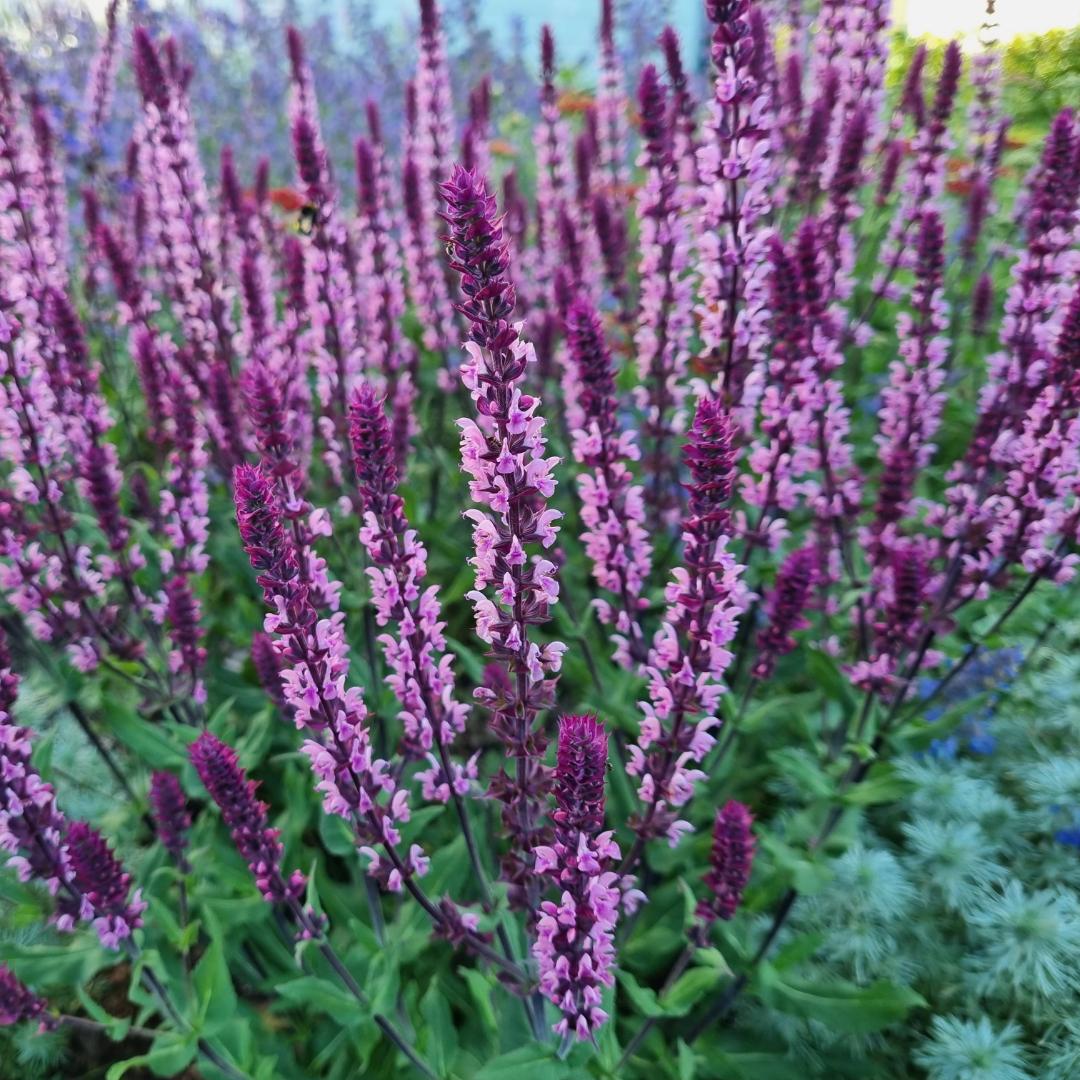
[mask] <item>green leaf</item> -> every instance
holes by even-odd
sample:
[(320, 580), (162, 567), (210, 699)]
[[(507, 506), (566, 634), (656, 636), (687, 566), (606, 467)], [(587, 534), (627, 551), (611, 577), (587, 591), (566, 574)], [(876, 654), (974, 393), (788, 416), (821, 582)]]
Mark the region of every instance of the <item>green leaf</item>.
[(164, 722), (152, 724), (134, 713), (124, 709), (117, 709), (109, 717), (109, 732), (125, 745), (150, 768), (178, 771), (187, 763), (187, 754), (182, 743), (172, 735)]
[(435, 1072), (441, 1076), (446, 1074), (448, 1067), (456, 1055), (458, 1042), (449, 1006), (438, 978), (431, 985), (421, 1002), (420, 1010), (427, 1024), (425, 1051)]
[(809, 933), (798, 936), (776, 952), (771, 962), (773, 967), (779, 972), (795, 966), (812, 957), (821, 946), (827, 936), (823, 933)]
[(651, 1018), (658, 1018), (664, 1016), (664, 1011), (657, 1000), (657, 994), (650, 988), (642, 987), (630, 972), (619, 968), (616, 972), (617, 980), (634, 1007), (641, 1015)]
[(498, 1022), (492, 1004), (493, 996), (497, 987), (496, 981), (490, 976), (475, 968), (459, 968), (458, 973), (466, 983), (482, 1024), (491, 1032), (496, 1032), (498, 1028)]
[(355, 855), (357, 842), (352, 828), (344, 819), (337, 815), (320, 814), (318, 820), (318, 829), (320, 837), (324, 845), (329, 852), (340, 857), (347, 857)]
[(197, 1038), (192, 1034), (183, 1034), (168, 1032), (156, 1039), (151, 1050), (147, 1056), (147, 1064), (155, 1075), (163, 1077), (173, 1077), (184, 1070), (197, 1055)]
[(854, 711), (855, 703), (848, 680), (844, 675), (835, 659), (819, 649), (807, 649), (805, 657), (807, 672), (814, 684), (822, 690), (827, 697), (840, 703), (848, 714)]
[(679, 1080), (694, 1080), (697, 1062), (693, 1050), (680, 1038), (677, 1044), (678, 1050), (677, 1064), (678, 1068)]
[(89, 1017), (103, 1026), (111, 1039), (118, 1042), (125, 1038), (131, 1026), (131, 1019), (112, 1016), (79, 985), (76, 989), (78, 997)]
[(777, 768), (786, 780), (790, 782), (805, 796), (810, 800), (833, 799), (836, 789), (835, 780), (825, 772), (811, 755), (800, 749), (792, 747), (785, 747), (768, 753), (769, 759)]
[(199, 1026), (207, 1033), (219, 1030), (224, 1026), (235, 1022), (237, 1000), (219, 937), (214, 937), (193, 972), (193, 985), (196, 993)]
[(139, 1055), (139, 1056), (115, 1063), (108, 1070), (106, 1074), (106, 1080), (120, 1080), (131, 1068), (148, 1065), (150, 1060), (149, 1055)]
[(867, 806), (898, 801), (915, 789), (915, 785), (899, 775), (890, 763), (878, 763), (871, 768), (865, 779), (843, 794), (843, 802), (855, 806)]
[(560, 1080), (570, 1075), (553, 1057), (550, 1049), (535, 1044), (517, 1049), (490, 1060), (474, 1075), (474, 1080)]
[(835, 1031), (847, 1034), (862, 1034), (880, 1030), (902, 1020), (912, 1008), (927, 1006), (926, 1002), (915, 990), (880, 981), (864, 988), (841, 980), (816, 984), (801, 980), (786, 980), (772, 965), (764, 964), (759, 969), (756, 981), (758, 994), (766, 1004), (786, 1014), (820, 1021)]
[(278, 994), (288, 1001), (310, 1006), (340, 1021), (343, 1017), (348, 1019), (349, 1024), (355, 1023), (366, 1017), (367, 1013), (351, 995), (334, 983), (316, 976), (305, 976), (280, 984), (276, 988)]
[(686, 971), (668, 991), (660, 996), (659, 1003), (665, 1015), (685, 1016), (695, 1004), (710, 994), (722, 978), (721, 972), (715, 968), (707, 967), (696, 967)]

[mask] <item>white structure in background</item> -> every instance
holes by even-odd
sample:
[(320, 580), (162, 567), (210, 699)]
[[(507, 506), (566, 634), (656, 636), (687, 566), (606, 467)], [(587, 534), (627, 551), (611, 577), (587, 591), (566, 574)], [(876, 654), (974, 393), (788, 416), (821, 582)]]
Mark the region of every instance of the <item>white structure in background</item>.
[[(985, 13), (985, 0), (893, 0), (893, 21), (895, 26), (904, 27), (911, 36), (931, 35), (942, 40), (959, 36), (974, 38)], [(1036, 34), (1058, 28), (1068, 28), (1080, 25), (1080, 0), (997, 0), (995, 17), (999, 27), (999, 40), (1006, 41), (1021, 34)]]

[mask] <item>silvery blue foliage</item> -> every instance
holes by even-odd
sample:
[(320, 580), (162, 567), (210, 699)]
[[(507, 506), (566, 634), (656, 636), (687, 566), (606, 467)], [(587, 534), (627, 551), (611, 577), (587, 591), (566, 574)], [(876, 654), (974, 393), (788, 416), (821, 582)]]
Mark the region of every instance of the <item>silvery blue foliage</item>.
[(975, 1023), (950, 1016), (934, 1018), (931, 1036), (914, 1055), (916, 1060), (926, 1071), (931, 1080), (1033, 1080), (1034, 1074), (1027, 1070), (1025, 1057), (1019, 1041), (1020, 1028), (1010, 1023), (998, 1030), (984, 1016)]

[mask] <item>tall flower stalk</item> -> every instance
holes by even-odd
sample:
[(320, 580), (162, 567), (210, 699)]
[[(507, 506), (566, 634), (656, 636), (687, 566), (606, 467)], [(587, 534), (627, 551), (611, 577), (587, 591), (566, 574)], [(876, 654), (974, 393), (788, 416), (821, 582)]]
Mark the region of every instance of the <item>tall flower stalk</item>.
[[(546, 739), (536, 727), (537, 716), (549, 705), (566, 646), (555, 640), (542, 645), (531, 639), (529, 627), (544, 624), (559, 593), (555, 564), (534, 550), (554, 545), (560, 513), (546, 505), (554, 491), (556, 458), (546, 456), (539, 399), (521, 388), (536, 354), (510, 321), (516, 293), (508, 276), (509, 256), (495, 202), (482, 178), (459, 167), (443, 187), (452, 266), (461, 275), (461, 312), (469, 323), (468, 359), (461, 367), (461, 378), (475, 405), (477, 417), (459, 419), (463, 471), (470, 477), (470, 494), (476, 507), (465, 514), (473, 522), (475, 588), (472, 592), (477, 633), (509, 676), (504, 692), (481, 688), (476, 695), (492, 712), (492, 727), (516, 763), (513, 773), (494, 780), (491, 793), (504, 804), (503, 822), (512, 844), (503, 861), (516, 906), (526, 905), (534, 872), (526, 855), (544, 832), (539, 810), (550, 780), (542, 758)], [(494, 599), (484, 590), (493, 587)]]
[(566, 1038), (595, 1039), (595, 1032), (609, 1017), (601, 1007), (602, 988), (612, 986), (615, 951), (613, 937), (619, 907), (618, 875), (610, 867), (621, 856), (612, 831), (604, 831), (604, 787), (607, 758), (607, 733), (595, 716), (571, 715), (560, 717), (555, 788), (554, 835), (551, 844), (535, 848), (536, 870), (561, 890), (560, 901), (543, 901), (533, 951), (538, 963), (541, 989), (563, 1014), (553, 1029)]
[(641, 457), (634, 432), (620, 427), (614, 365), (598, 313), (588, 298), (580, 294), (571, 302), (566, 319), (567, 344), (581, 390), (582, 424), (571, 432), (573, 457), (586, 469), (577, 478), (583, 525), (582, 537), (597, 583), (611, 594), (614, 600), (598, 599), (593, 603), (602, 622), (615, 628), (612, 637), (617, 661), (629, 668), (645, 659), (646, 649), (640, 614), (648, 602), (642, 595), (650, 574), (652, 549), (647, 533), (643, 489), (635, 481), (630, 464)]
[(648, 477), (646, 492), (651, 524), (671, 523), (678, 514), (679, 498), (677, 458), (670, 444), (685, 425), (684, 406), (692, 320), (692, 286), (688, 221), (681, 204), (677, 162), (674, 156), (666, 97), (656, 68), (648, 64), (642, 72), (638, 93), (643, 142), (639, 164), (646, 170), (645, 182), (638, 197), (638, 213), (641, 224), (639, 273), (641, 281), (641, 300), (635, 337), (640, 383), (635, 395), (644, 415), (645, 466)]
[(752, 74), (754, 46), (748, 19), (749, 0), (707, 0), (706, 13), (715, 26), (710, 51), (715, 74), (714, 97), (710, 105), (697, 161), (703, 193), (698, 227), (701, 276), (698, 311), (706, 367), (715, 377), (717, 390), (732, 409), (743, 404), (754, 367), (761, 358), (765, 337), (762, 324), (766, 314), (761, 278), (771, 205), (770, 190), (774, 182), (770, 158), (774, 117), (769, 97)]
[(736, 634), (738, 618), (748, 605), (749, 595), (741, 580), (742, 568), (727, 549), (731, 526), (728, 507), (734, 478), (734, 422), (717, 397), (699, 401), (683, 454), (690, 476), (688, 509), (683, 522), (683, 562), (674, 572), (666, 591), (667, 609), (644, 669), (648, 677), (648, 700), (639, 703), (644, 715), (637, 742), (629, 747), (628, 773), (639, 778), (638, 794), (644, 807), (631, 823), (637, 838), (622, 867), (624, 873), (633, 867), (647, 840), (664, 834), (673, 847), (692, 826), (678, 814), (691, 797), (695, 784), (706, 775), (697, 767), (716, 740), (712, 733), (721, 723), (716, 713), (719, 699), (726, 689), (722, 676), (734, 657), (728, 646)]

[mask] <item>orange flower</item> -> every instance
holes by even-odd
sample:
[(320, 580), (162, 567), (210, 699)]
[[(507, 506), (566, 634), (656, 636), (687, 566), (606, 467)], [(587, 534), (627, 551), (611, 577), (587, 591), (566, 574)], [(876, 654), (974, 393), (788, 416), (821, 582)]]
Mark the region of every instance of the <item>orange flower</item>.
[(286, 187), (271, 188), (267, 196), (273, 205), (286, 212), (295, 212), (300, 210), (307, 202), (306, 198), (294, 189)]
[(558, 95), (557, 106), (562, 114), (583, 114), (593, 105), (592, 95), (583, 91), (564, 91)]

